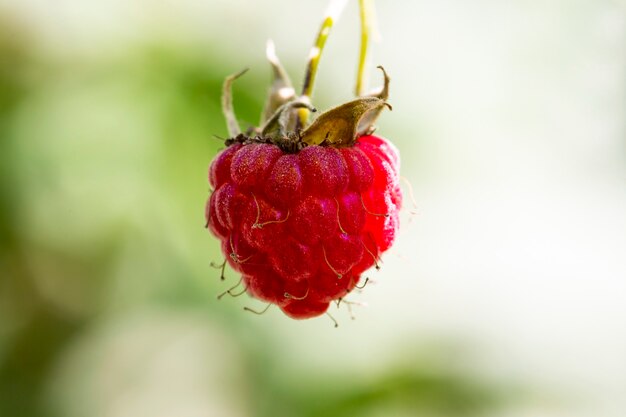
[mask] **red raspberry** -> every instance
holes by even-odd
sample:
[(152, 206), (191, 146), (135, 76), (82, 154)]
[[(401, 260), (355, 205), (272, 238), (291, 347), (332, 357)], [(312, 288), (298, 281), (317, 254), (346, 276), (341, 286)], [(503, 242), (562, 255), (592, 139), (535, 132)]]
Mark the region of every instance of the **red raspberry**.
[(261, 128), (251, 128), (242, 135), (232, 107), (231, 84), (243, 72), (225, 79), (222, 101), (230, 136), (226, 143), (227, 147), (211, 162), (209, 180), (213, 190), (205, 209), (207, 227), (220, 239), (222, 251), (231, 267), (241, 274), (246, 290), (252, 297), (279, 306), (285, 314), (298, 320), (324, 314), (332, 301), (341, 299), (356, 287), (363, 272), (377, 264), (380, 255), (391, 247), (397, 232), (402, 199), (399, 183), (399, 156), (395, 147), (387, 140), (373, 135), (374, 123), (387, 103), (389, 79), (383, 69), (384, 87), (376, 94), (363, 96), (368, 9), (360, 2), (363, 33), (356, 90), (361, 97), (322, 113), (308, 126), (309, 112), (315, 112), (310, 99), (320, 54), (341, 3), (334, 3), (324, 21), (310, 55), (301, 95), (297, 96), (270, 43), (267, 52), (274, 78), (263, 114)]
[(296, 153), (286, 153), (276, 145), (262, 143), (232, 144), (219, 154), (211, 165), (209, 179), (214, 191), (207, 204), (207, 221), (211, 230), (222, 242), (223, 252), (231, 267), (242, 274), (249, 294), (261, 300), (276, 304), (289, 316), (295, 318), (310, 318), (324, 313), (332, 301), (343, 297), (353, 289), (364, 271), (375, 265), (380, 254), (389, 248), (396, 236), (401, 198), (398, 181), (399, 158), (396, 148), (385, 139), (372, 135), (360, 137), (353, 146), (340, 148), (312, 145)]

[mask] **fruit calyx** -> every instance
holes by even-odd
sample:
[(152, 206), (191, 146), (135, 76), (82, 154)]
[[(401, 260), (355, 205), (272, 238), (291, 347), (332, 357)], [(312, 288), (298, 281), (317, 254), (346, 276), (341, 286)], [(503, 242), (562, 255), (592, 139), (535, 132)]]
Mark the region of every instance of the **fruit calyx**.
[[(323, 145), (337, 147), (352, 146), (360, 136), (372, 134), (375, 130), (374, 124), (384, 108), (393, 109), (387, 101), (389, 88), (389, 78), (383, 68), (379, 67), (384, 72), (384, 85), (379, 93), (364, 97), (358, 98), (330, 109), (321, 114), (309, 125), (303, 129), (298, 127), (298, 109), (305, 109), (313, 113), (318, 111), (306, 100), (295, 96), (282, 103), (264, 123), (261, 127), (253, 127), (242, 133), (235, 118), (232, 106), (232, 93), (231, 86), (233, 81), (243, 74), (246, 70), (225, 78), (222, 101), (229, 131), (231, 137), (225, 141), (227, 145), (234, 143), (273, 143), (286, 152), (291, 153), (296, 152), (308, 145)], [(279, 89), (285, 89), (284, 83), (274, 83), (267, 102), (274, 106), (280, 102), (277, 98), (281, 95), (275, 89), (277, 85)], [(268, 114), (266, 106), (264, 116)]]
[[(310, 53), (301, 94), (297, 95), (287, 73), (277, 57), (273, 41), (267, 41), (266, 56), (272, 69), (272, 81), (261, 118), (260, 126), (248, 128), (243, 134), (238, 124), (232, 104), (232, 83), (245, 73), (247, 69), (227, 77), (224, 81), (222, 95), (222, 105), (230, 137), (225, 144), (270, 143), (275, 144), (287, 153), (295, 153), (309, 145), (317, 145), (337, 147), (352, 147), (360, 136), (372, 134), (375, 130), (374, 124), (384, 108), (392, 108), (387, 102), (389, 91), (389, 78), (383, 67), (379, 66), (384, 78), (383, 86), (376, 92), (366, 95), (361, 94), (362, 88), (367, 36), (363, 39), (356, 91), (360, 97), (323, 112), (310, 124), (308, 114), (318, 112), (311, 104), (311, 96), (318, 65), (322, 51), (331, 28), (342, 6), (337, 6), (340, 2), (331, 2), (330, 10), (324, 20)], [(367, 33), (366, 16), (362, 14), (363, 34)], [(366, 10), (365, 2), (361, 2), (362, 12)]]

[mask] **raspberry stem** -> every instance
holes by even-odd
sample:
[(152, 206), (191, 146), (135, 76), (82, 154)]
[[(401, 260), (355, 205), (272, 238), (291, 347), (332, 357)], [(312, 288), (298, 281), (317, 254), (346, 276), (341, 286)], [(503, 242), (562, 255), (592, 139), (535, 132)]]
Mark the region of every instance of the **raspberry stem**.
[(359, 6), (361, 30), (361, 39), (359, 60), (358, 64), (357, 77), (355, 91), (356, 96), (360, 97), (364, 95), (365, 85), (367, 82), (367, 69), (366, 67), (367, 55), (369, 44), (372, 8), (372, 0), (359, 0)]
[[(319, 63), (320, 57), (331, 29), (333, 25), (345, 7), (347, 0), (331, 0), (327, 10), (326, 14), (309, 55), (302, 89), (301, 98), (305, 102), (310, 100), (312, 93)], [(305, 127), (309, 116), (309, 109), (303, 108), (298, 110), (298, 128)]]

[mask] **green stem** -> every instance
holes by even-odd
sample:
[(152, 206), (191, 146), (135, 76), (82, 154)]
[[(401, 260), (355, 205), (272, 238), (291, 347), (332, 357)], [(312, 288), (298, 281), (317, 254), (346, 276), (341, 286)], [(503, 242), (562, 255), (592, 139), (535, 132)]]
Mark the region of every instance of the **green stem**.
[(366, 65), (370, 34), (371, 26), (371, 21), (372, 7), (371, 0), (359, 0), (359, 5), (361, 29), (361, 39), (359, 60), (358, 64), (357, 77), (355, 91), (356, 96), (359, 97), (364, 95), (365, 85), (367, 81)]
[[(331, 0), (325, 17), (323, 21), (315, 41), (309, 55), (301, 96), (301, 101), (310, 101), (312, 94), (320, 58), (331, 28), (345, 7), (347, 0)], [(304, 108), (298, 110), (298, 123), (301, 127), (306, 125), (310, 113), (308, 109)]]
[(326, 17), (324, 20), (316, 38), (314, 45), (310, 52), (306, 71), (302, 89), (302, 96), (311, 96), (318, 67), (320, 58), (331, 28), (334, 24), (332, 17)]

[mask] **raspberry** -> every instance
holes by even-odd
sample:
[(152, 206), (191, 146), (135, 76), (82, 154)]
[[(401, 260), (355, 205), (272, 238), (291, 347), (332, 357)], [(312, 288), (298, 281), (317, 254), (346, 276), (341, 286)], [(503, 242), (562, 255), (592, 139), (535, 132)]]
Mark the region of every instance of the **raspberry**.
[[(266, 106), (263, 126), (241, 134), (233, 112), (229, 86), (241, 73), (227, 78), (224, 87), (223, 103), (230, 133), (226, 148), (216, 156), (209, 168), (209, 181), (213, 189), (205, 209), (207, 226), (221, 242), (222, 251), (229, 265), (242, 276), (242, 282), (250, 296), (277, 306), (290, 318), (303, 319), (318, 316), (326, 312), (331, 302), (341, 299), (354, 289), (364, 271), (377, 265), (381, 254), (390, 248), (397, 234), (402, 197), (399, 185), (399, 153), (391, 142), (373, 134), (373, 124), (386, 104), (389, 79), (384, 71), (384, 86), (378, 94), (359, 98), (323, 113), (307, 127), (308, 114), (315, 111), (308, 102), (316, 67), (310, 63), (316, 58), (312, 53), (302, 95), (297, 96), (269, 44), (268, 57), (274, 69), (274, 83)], [(319, 38), (314, 51), (321, 52)]]
[(276, 145), (262, 143), (232, 144), (219, 154), (210, 166), (210, 181), (215, 190), (207, 204), (207, 221), (212, 231), (222, 242), (222, 249), (230, 266), (244, 275), (244, 282), (251, 296), (277, 305), (292, 318), (306, 318), (320, 315), (327, 310), (330, 302), (343, 297), (354, 289), (364, 271), (375, 265), (380, 254), (389, 248), (396, 235), (401, 198), (398, 183), (398, 153), (390, 141), (370, 135), (360, 137), (352, 146), (339, 149), (329, 146), (311, 145), (294, 154), (286, 153)]

